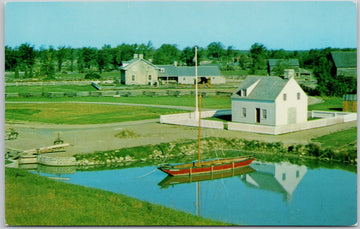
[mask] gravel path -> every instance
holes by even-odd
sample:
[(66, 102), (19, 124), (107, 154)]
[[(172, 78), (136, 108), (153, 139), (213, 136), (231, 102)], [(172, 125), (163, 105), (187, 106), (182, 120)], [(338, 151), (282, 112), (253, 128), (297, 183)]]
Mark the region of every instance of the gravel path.
[[(36, 148), (52, 145), (59, 132), (66, 143), (70, 143), (72, 145), (66, 148), (66, 152), (52, 154), (55, 156), (70, 156), (79, 153), (88, 153), (96, 151), (102, 151), (151, 144), (156, 144), (164, 142), (170, 142), (182, 139), (197, 139), (198, 128), (190, 127), (160, 124), (157, 119), (107, 124), (85, 125), (59, 125), (51, 124), (29, 123), (24, 122), (10, 125), (19, 132), (19, 137), (15, 140), (5, 140), (5, 147), (21, 150)], [(353, 127), (357, 125), (356, 121), (325, 127), (302, 131), (280, 135), (269, 135), (234, 131), (210, 129), (202, 129), (202, 137), (207, 137), (211, 136), (233, 138), (245, 138), (251, 140), (257, 140), (269, 142), (275, 142), (280, 141), (287, 145), (298, 143), (299, 144), (307, 144), (314, 138)], [(114, 136), (122, 130), (129, 130), (139, 135), (137, 138), (129, 138), (121, 139)]]
[[(158, 119), (105, 124), (78, 125), (50, 124), (30, 122), (18, 122), (11, 124), (6, 124), (6, 127), (13, 127), (19, 134), (18, 138), (14, 140), (5, 140), (5, 147), (20, 150), (24, 150), (42, 147), (52, 145), (59, 132), (64, 142), (72, 144), (62, 153), (54, 153), (53, 156), (70, 156), (79, 153), (88, 153), (96, 151), (103, 151), (137, 146), (151, 144), (158, 144), (164, 142), (170, 142), (183, 139), (197, 139), (198, 132), (197, 128), (191, 127), (160, 124)], [(235, 131), (211, 129), (202, 129), (202, 137), (207, 137), (212, 136), (216, 137), (239, 138), (245, 138), (249, 140), (257, 140), (269, 142), (275, 142), (282, 141), (285, 145), (296, 144), (306, 144), (312, 141), (311, 139), (357, 126), (357, 121), (351, 122), (297, 132), (280, 135), (269, 135)], [(80, 102), (83, 103), (89, 103), (119, 105), (145, 106), (167, 108), (186, 110), (193, 110), (193, 107), (185, 107), (143, 104), (113, 103), (91, 102)], [(120, 139), (114, 136), (122, 130), (131, 130), (140, 137)], [(314, 98), (310, 97), (309, 102), (312, 104), (321, 102), (321, 99)], [(27, 103), (25, 102), (5, 102), (8, 103)], [(30, 103), (45, 103), (43, 102), (27, 102)], [(74, 102), (62, 102), (65, 103), (76, 103)]]

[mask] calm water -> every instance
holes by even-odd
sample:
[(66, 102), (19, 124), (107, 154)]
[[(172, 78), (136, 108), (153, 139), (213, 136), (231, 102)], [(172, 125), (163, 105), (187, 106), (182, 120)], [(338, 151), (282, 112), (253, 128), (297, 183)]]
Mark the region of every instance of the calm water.
[(357, 177), (355, 173), (337, 169), (328, 169), (324, 168), (310, 169), (304, 166), (294, 165), (287, 162), (279, 163), (262, 163), (254, 161), (251, 165), (252, 169), (243, 170), (224, 178), (198, 181), (192, 180), (183, 181), (174, 179), (168, 179), (166, 175), (154, 166), (123, 169), (83, 172), (72, 170), (66, 171), (62, 175), (53, 175), (57, 172), (39, 172), (45, 176), (52, 176), (67, 182), (123, 194), (142, 200), (212, 219), (235, 224), (252, 225), (352, 225), (356, 223), (357, 217)]

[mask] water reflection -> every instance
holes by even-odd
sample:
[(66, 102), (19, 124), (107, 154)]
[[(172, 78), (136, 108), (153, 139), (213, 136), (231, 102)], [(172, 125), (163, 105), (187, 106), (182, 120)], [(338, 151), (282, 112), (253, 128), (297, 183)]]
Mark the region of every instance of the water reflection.
[(72, 167), (56, 167), (40, 166), (29, 168), (32, 172), (66, 182), (105, 190), (126, 195), (135, 198), (215, 220), (236, 224), (259, 225), (351, 225), (356, 222), (357, 178), (355, 173), (337, 169), (318, 168), (312, 169), (302, 165), (295, 165), (287, 162), (275, 163), (266, 163), (255, 161), (250, 166), (232, 172), (201, 176), (168, 177), (154, 166), (134, 167), (126, 167), (106, 170), (86, 171)]
[(200, 182), (201, 181), (213, 180), (237, 176), (243, 174), (250, 173), (256, 171), (250, 166), (245, 166), (247, 167), (239, 168), (234, 170), (224, 171), (226, 172), (212, 173), (204, 174), (193, 176), (168, 176), (161, 181), (161, 182), (157, 184), (162, 188), (167, 188), (171, 185), (172, 186), (184, 183)]
[(307, 172), (307, 168), (304, 166), (300, 166), (288, 163), (289, 162), (284, 162), (275, 164), (271, 163), (253, 163), (252, 166), (257, 172), (248, 175), (242, 178), (243, 181), (247, 183), (249, 187), (253, 188), (266, 190), (274, 192), (283, 194), (283, 199), (287, 201), (291, 201), (294, 192), (301, 181)]

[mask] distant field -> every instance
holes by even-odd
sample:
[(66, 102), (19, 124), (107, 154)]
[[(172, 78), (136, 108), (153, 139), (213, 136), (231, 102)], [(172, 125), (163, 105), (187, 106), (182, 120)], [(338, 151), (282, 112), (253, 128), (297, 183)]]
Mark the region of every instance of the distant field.
[(42, 104), (5, 104), (5, 117), (6, 121), (25, 121), (49, 123), (60, 124), (96, 124), (143, 120), (159, 118), (160, 115), (167, 114), (178, 113), (183, 112), (180, 110), (148, 107), (126, 106), (122, 106), (98, 104), (81, 104), (51, 103), (46, 103)]
[[(75, 101), (98, 102), (126, 103), (143, 104), (168, 105), (172, 106), (176, 106), (195, 107), (195, 100), (194, 96), (183, 96), (179, 97), (161, 96), (156, 97), (142, 96), (138, 96), (134, 97), (121, 97), (117, 98), (111, 97), (88, 97), (66, 98), (13, 98), (7, 98), (6, 101), (35, 101), (52, 102)], [(203, 98), (202, 103), (202, 108), (215, 109), (231, 109), (231, 101), (230, 97), (218, 97), (207, 97)]]
[(320, 97), (325, 101), (322, 103), (311, 105), (309, 105), (308, 108), (309, 111), (314, 110), (334, 111), (342, 111), (342, 98), (340, 97)]
[(57, 86), (51, 85), (47, 85), (49, 86), (6, 86), (5, 89), (5, 93), (29, 93), (48, 92), (69, 92), (88, 91), (96, 91), (96, 89), (89, 85), (84, 86), (70, 85)]

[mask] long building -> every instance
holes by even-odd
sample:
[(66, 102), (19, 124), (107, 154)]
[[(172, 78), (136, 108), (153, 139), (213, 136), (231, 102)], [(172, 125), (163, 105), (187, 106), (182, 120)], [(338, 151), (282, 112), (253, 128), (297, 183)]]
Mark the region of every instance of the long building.
[[(133, 59), (127, 62), (123, 62), (123, 64), (120, 68), (121, 74), (121, 83), (127, 85), (153, 85), (173, 83), (182, 84), (195, 84), (195, 66), (190, 66), (161, 65), (157, 66), (153, 64), (149, 61), (145, 60), (142, 55), (135, 54)], [(204, 83), (219, 84), (223, 84), (226, 82), (224, 77), (220, 75), (220, 71), (219, 66), (198, 66), (198, 72), (199, 82)]]

